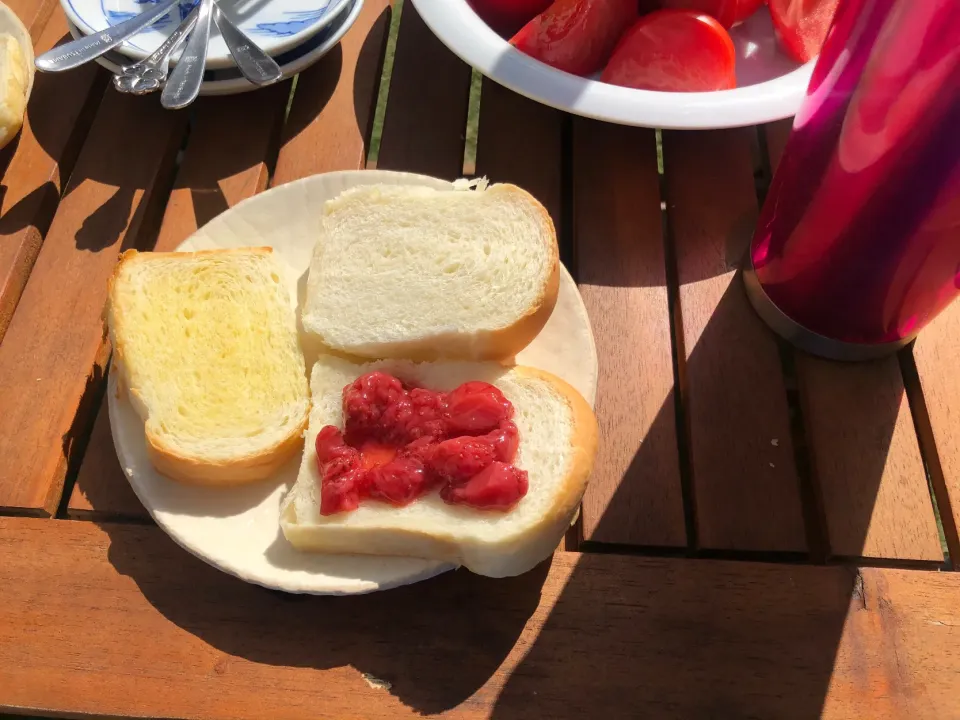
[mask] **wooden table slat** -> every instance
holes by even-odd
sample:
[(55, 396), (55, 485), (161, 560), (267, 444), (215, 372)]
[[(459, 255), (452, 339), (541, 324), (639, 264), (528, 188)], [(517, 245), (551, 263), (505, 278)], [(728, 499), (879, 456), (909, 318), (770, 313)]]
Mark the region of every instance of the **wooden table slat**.
[(761, 131), (764, 135), (771, 172), (775, 170), (783, 153), (785, 147), (790, 134), (792, 130), (793, 118), (788, 118), (776, 122), (761, 126)]
[[(4, 192), (0, 201), (0, 342), (4, 336), (57, 206), (63, 186), (71, 173), (83, 140), (89, 128), (105, 79), (103, 71), (93, 64), (69, 73), (59, 74), (37, 73), (24, 127), (15, 143), (16, 149), (2, 176)], [(44, 27), (41, 21), (47, 19), (34, 16), (34, 26), (39, 36), (36, 46), (38, 52), (47, 51), (68, 34), (65, 16), (58, 8)]]
[(573, 126), (573, 170), (574, 238), (577, 278), (594, 329), (600, 366), (597, 409), (601, 443), (595, 470), (583, 502), (583, 538), (588, 541), (655, 546), (682, 546), (687, 543), (677, 441), (670, 319), (654, 131), (614, 126), (577, 118)]
[(811, 452), (814, 477), (821, 494), (830, 553), (843, 556), (943, 562), (943, 555), (914, 425), (896, 356), (872, 363), (845, 364), (833, 362), (797, 353), (797, 372), (806, 434)]
[(470, 90), (471, 69), (448, 50), (426, 26), (411, 2), (403, 3), (377, 168), (415, 172), (453, 180), (462, 175), (467, 110)]
[(945, 311), (921, 332), (913, 348), (913, 356), (916, 367), (923, 402), (917, 403), (917, 424), (934, 488), (937, 493), (938, 507), (954, 569), (960, 569), (960, 540), (957, 535), (960, 524), (960, 374), (957, 369), (960, 356), (960, 301), (955, 301)]
[(366, 159), (391, 13), (390, 0), (365, 0), (364, 7), (354, 25), (341, 41), (338, 47), (315, 66), (301, 73), (285, 127), (283, 141), (273, 179), (273, 184), (288, 182), (313, 174), (331, 171), (363, 168)]
[(337, 717), (399, 718), (441, 713), (450, 718), (621, 717), (626, 709), (638, 717), (917, 718), (957, 718), (956, 678), (960, 672), (960, 574), (557, 553), (551, 563), (519, 578), (493, 580), (459, 572), (386, 593), (347, 598), (292, 597), (263, 590), (203, 565), (154, 527), (0, 517), (0, 711), (190, 718)]
[[(32, 39), (36, 47), (46, 23), (52, 12), (57, 6), (57, 0), (5, 0), (5, 4), (18, 16), (30, 32)], [(62, 16), (62, 11), (57, 11), (58, 15)]]
[[(812, 462), (814, 481), (818, 486), (830, 553), (843, 556), (943, 562), (943, 555), (924, 468), (898, 362), (895, 356), (879, 362), (851, 364), (838, 363), (795, 352), (797, 379), (803, 407), (803, 419)], [(772, 171), (777, 169), (792, 126), (790, 119), (763, 127)]]
[(748, 129), (696, 133), (664, 132), (663, 149), (669, 229), (676, 258), (684, 349), (684, 403), (700, 546), (711, 549), (767, 551), (804, 551), (807, 547), (784, 380), (776, 338), (750, 308), (737, 273), (757, 220), (757, 202)]
[(478, 138), (482, 138), (477, 147), (476, 172), (477, 176), (487, 176), (491, 182), (510, 182), (527, 190), (541, 202), (550, 214), (558, 234), (561, 239), (566, 229), (562, 227), (563, 140), (562, 135), (563, 113), (526, 98), (486, 78), (482, 84)]
[(56, 509), (69, 461), (77, 461), (76, 451), (92, 425), (103, 374), (103, 311), (109, 278), (121, 248), (136, 245), (145, 222), (161, 208), (184, 126), (184, 116), (163, 110), (153, 97), (131, 97), (112, 92), (106, 94), (13, 317), (0, 349), (0, 458), (0, 507), (31, 513), (50, 513)]

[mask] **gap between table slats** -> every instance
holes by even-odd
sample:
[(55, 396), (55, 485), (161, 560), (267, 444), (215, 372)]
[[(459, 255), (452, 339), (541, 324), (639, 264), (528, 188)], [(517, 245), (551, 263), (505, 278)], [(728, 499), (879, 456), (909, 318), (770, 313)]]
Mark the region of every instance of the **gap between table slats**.
[[(891, 357), (874, 362), (851, 364), (832, 362), (793, 350), (806, 437), (809, 443), (813, 480), (818, 489), (830, 553), (845, 557), (943, 562), (943, 555), (921, 455), (897, 358)], [(764, 128), (771, 169), (777, 168), (791, 128), (788, 120)]]
[(687, 543), (677, 440), (675, 384), (671, 344), (671, 329), (655, 139), (654, 132), (574, 118), (572, 134), (572, 171), (573, 237), (577, 279), (596, 337), (600, 372), (596, 409), (602, 439), (595, 469), (582, 504), (584, 542), (640, 546), (683, 547)]
[[(106, 81), (106, 75), (93, 64), (67, 73), (59, 74), (37, 73), (24, 127), (19, 137), (3, 151), (13, 153), (3, 172), (4, 193), (0, 202), (0, 343), (6, 331), (57, 207), (61, 192), (72, 171), (84, 138), (87, 134)], [(29, 16), (26, 11), (34, 8), (13, 6), (34, 32), (37, 52), (44, 52), (69, 35), (64, 15), (59, 8), (49, 16), (37, 14)]]
[(446, 48), (426, 26), (411, 2), (404, 2), (401, 14), (393, 68), (377, 163), (377, 168), (418, 173), (454, 180), (462, 175), (466, 118), (470, 91), (471, 69)]
[(960, 356), (960, 302), (955, 300), (945, 311), (921, 332), (912, 349), (902, 359), (911, 372), (907, 373), (908, 387), (921, 444), (938, 506), (946, 543), (953, 569), (960, 567), (960, 539), (957, 534), (960, 523), (960, 378), (957, 360)]
[[(156, 250), (170, 251), (211, 218), (267, 187), (268, 168), (275, 165), (272, 182), (276, 186), (311, 174), (333, 170), (357, 169), (363, 166), (376, 96), (390, 11), (388, 0), (367, 0), (359, 18), (336, 50), (299, 76), (285, 126), (284, 115), (290, 91), (290, 83), (257, 92), (255, 104), (250, 95), (222, 98), (203, 98), (198, 104), (190, 138), (165, 212)], [(102, 404), (67, 512), (75, 518), (150, 518), (123, 476), (111, 439), (106, 403)], [(282, 126), (282, 144), (277, 149), (277, 138)], [(233, 121), (242, 114), (244, 123)]]
[[(444, 713), (462, 719), (542, 717), (772, 717), (784, 719), (956, 718), (955, 680), (960, 671), (960, 576), (949, 573), (559, 553), (535, 571), (516, 578), (490, 579), (459, 571), (387, 593), (345, 598), (293, 596), (270, 592), (219, 572), (190, 556), (155, 527), (0, 517), (0, 711), (188, 718), (339, 717), (398, 718)], [(34, 628), (56, 628), (54, 635), (34, 632)]]
[(784, 379), (776, 340), (751, 310), (737, 274), (758, 216), (749, 128), (723, 131), (691, 132), (664, 131), (663, 148), (668, 234), (676, 261), (682, 373), (682, 393), (699, 547), (704, 549), (804, 553), (807, 549)]

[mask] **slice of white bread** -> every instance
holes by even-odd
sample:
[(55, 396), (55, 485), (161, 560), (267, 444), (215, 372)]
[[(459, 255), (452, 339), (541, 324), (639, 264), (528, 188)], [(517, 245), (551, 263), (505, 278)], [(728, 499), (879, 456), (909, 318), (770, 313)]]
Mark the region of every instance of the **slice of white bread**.
[[(421, 363), (392, 359), (360, 365), (324, 354), (314, 366), (311, 377), (313, 406), (299, 478), (281, 507), (281, 526), (285, 536), (296, 548), (307, 551), (423, 557), (460, 564), (477, 573), (494, 577), (513, 576), (531, 569), (555, 550), (575, 515), (593, 465), (598, 441), (596, 418), (586, 401), (566, 382), (541, 370), (523, 367), (508, 368), (495, 363), (449, 362)], [(356, 510), (327, 516), (319, 515), (319, 473), (315, 443), (318, 432), (325, 424), (343, 427), (342, 388), (358, 376), (379, 368), (405, 381), (430, 389), (449, 391), (466, 381), (481, 380), (495, 384), (513, 404), (520, 440), (515, 465), (529, 473), (529, 491), (510, 511), (479, 510), (442, 501), (437, 490), (402, 508), (367, 499)]]
[(309, 390), (296, 328), (296, 317), (289, 287), (270, 247), (181, 253), (124, 253), (109, 284), (108, 320), (114, 354), (113, 363), (136, 411), (144, 420), (149, 459), (160, 473), (183, 482), (228, 485), (268, 478), (300, 449), (309, 411)]
[(12, 34), (0, 33), (0, 148), (6, 146), (16, 135), (23, 124), (26, 108), (30, 75), (20, 43)]
[(302, 321), (306, 331), (317, 334), (328, 348), (365, 358), (456, 359), (502, 359), (512, 357), (538, 334), (554, 309), (559, 285), (559, 266), (556, 233), (548, 212), (529, 193), (511, 184), (488, 185), (482, 180), (475, 190), (462, 182), (447, 191), (418, 186), (371, 185), (352, 188), (324, 205), (321, 230), (310, 265)]

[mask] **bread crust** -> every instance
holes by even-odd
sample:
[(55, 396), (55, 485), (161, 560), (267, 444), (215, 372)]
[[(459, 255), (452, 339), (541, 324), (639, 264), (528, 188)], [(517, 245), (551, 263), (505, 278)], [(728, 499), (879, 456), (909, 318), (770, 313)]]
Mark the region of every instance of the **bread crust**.
[(267, 447), (251, 453), (234, 457), (227, 461), (215, 461), (204, 457), (185, 454), (167, 444), (150, 428), (150, 408), (130, 382), (125, 359), (125, 345), (119, 339), (114, 330), (125, 322), (122, 308), (114, 299), (115, 286), (125, 264), (136, 262), (147, 262), (174, 257), (196, 257), (238, 254), (247, 255), (259, 253), (272, 256), (273, 249), (268, 246), (255, 248), (217, 249), (188, 252), (162, 252), (143, 254), (131, 249), (122, 253), (115, 269), (108, 282), (107, 317), (110, 337), (113, 349), (112, 367), (121, 374), (119, 386), (125, 389), (132, 405), (145, 424), (145, 437), (148, 457), (156, 470), (164, 476), (183, 483), (214, 486), (234, 486), (263, 480), (272, 476), (302, 448), (304, 433), (308, 424), (309, 406), (301, 423), (281, 439)]
[(572, 449), (572, 457), (565, 476), (552, 504), (538, 521), (523, 531), (495, 543), (464, 543), (448, 533), (431, 532), (394, 528), (351, 527), (343, 524), (302, 525), (297, 522), (295, 505), (288, 497), (281, 511), (281, 526), (287, 540), (300, 550), (313, 552), (413, 556), (459, 564), (478, 574), (494, 577), (508, 577), (526, 572), (551, 555), (560, 542), (575, 516), (593, 468), (598, 446), (598, 427), (594, 413), (584, 398), (569, 384), (552, 374), (536, 368), (518, 366), (511, 368), (518, 376), (547, 381), (568, 404), (572, 420), (568, 441)]

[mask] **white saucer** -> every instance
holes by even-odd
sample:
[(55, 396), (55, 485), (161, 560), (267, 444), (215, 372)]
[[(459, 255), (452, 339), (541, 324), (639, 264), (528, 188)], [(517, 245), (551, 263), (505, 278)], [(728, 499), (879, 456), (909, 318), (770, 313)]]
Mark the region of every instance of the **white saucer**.
[[(452, 569), (450, 564), (417, 558), (329, 555), (299, 552), (286, 541), (279, 527), (280, 501), (296, 479), (301, 458), (300, 452), (271, 480), (237, 488), (214, 488), (190, 486), (164, 478), (155, 471), (146, 454), (144, 425), (124, 394), (118, 398), (115, 373), (109, 373), (108, 406), (113, 439), (121, 465), (133, 489), (159, 526), (184, 548), (216, 568), (252, 583), (287, 592), (337, 595), (366, 593), (415, 582)], [(350, 187), (367, 184), (419, 184), (440, 189), (451, 189), (450, 183), (430, 177), (382, 171), (355, 171), (320, 174), (282, 185), (248, 199), (209, 222), (181, 245), (180, 251), (270, 245), (286, 268), (291, 302), (296, 302), (299, 284), (306, 273), (319, 227), (320, 207)], [(595, 345), (587, 313), (574, 281), (563, 268), (557, 304), (547, 324), (535, 340), (517, 356), (517, 363), (542, 368), (566, 380), (592, 404), (595, 400), (598, 364)], [(316, 345), (307, 337), (301, 337), (309, 373), (317, 353)]]
[[(298, 47), (275, 58), (280, 65), (285, 78), (289, 78), (314, 64), (335, 47), (356, 20), (362, 9), (364, 0), (349, 0), (339, 5), (332, 20), (325, 28)], [(234, 67), (217, 70), (207, 70), (199, 94), (206, 96), (236, 94), (258, 89)], [(114, 74), (118, 73), (122, 65), (134, 62), (130, 59), (115, 52), (109, 52), (95, 61)], [(68, 21), (69, 30), (75, 39), (83, 35), (77, 27)]]
[[(329, 24), (350, 0), (218, 0), (219, 5), (242, 30), (270, 56), (275, 57), (290, 51), (307, 41)], [(143, 11), (147, 6), (157, 4), (161, 0), (59, 0), (69, 21), (85, 35), (100, 31), (124, 21)], [(121, 46), (119, 54), (138, 60), (151, 55), (199, 0), (180, 0), (178, 8), (162, 18), (152, 26), (137, 34)], [(234, 63), (218, 30), (214, 24), (211, 34), (207, 62), (209, 69), (222, 69), (232, 67)]]

